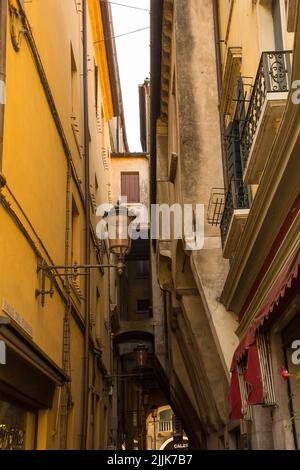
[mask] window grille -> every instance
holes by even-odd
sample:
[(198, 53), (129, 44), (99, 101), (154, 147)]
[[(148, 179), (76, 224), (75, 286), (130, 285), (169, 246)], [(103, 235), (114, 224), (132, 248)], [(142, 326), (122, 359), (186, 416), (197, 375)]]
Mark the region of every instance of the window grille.
[(264, 332), (260, 332), (256, 334), (256, 339), (259, 357), (261, 372), (262, 379), (264, 392), (264, 399), (265, 405), (270, 406), (274, 406), (276, 403), (274, 384), (272, 367), (271, 358), (271, 354), (269, 334)]

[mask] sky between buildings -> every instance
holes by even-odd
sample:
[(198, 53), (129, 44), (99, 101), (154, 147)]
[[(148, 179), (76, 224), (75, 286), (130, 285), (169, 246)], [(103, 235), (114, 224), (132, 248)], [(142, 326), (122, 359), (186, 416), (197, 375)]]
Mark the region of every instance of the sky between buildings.
[[(139, 108), (138, 85), (143, 83), (145, 78), (150, 76), (150, 29), (145, 30), (120, 37), (116, 37), (116, 42), (123, 98), (127, 132), (130, 150), (131, 152), (141, 151), (139, 120)], [(112, 0), (111, 5), (114, 24), (115, 36), (151, 26), (150, 25), (150, 12), (118, 5), (119, 4), (150, 10), (150, 0)]]

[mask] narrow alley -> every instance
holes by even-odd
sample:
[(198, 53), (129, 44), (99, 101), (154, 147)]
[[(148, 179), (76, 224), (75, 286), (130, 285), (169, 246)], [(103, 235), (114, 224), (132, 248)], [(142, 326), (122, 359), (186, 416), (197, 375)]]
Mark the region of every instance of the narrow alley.
[(0, 0), (0, 450), (98, 450), (107, 451), (300, 450), (300, 162), (300, 3), (295, 0)]

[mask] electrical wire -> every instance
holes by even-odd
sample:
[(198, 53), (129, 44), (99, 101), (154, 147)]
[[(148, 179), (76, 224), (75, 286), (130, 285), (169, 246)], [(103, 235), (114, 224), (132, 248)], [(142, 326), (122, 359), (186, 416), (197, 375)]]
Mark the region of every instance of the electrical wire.
[(119, 35), (113, 36), (94, 42), (94, 45), (99, 43), (107, 41), (121, 37), (132, 34), (145, 30), (150, 29), (150, 27), (145, 27), (136, 30), (125, 33)]
[[(146, 12), (150, 12), (150, 10), (148, 9), (143, 8), (130, 5), (127, 5), (120, 3), (112, 1), (109, 1), (105, 2), (114, 5), (128, 8), (142, 11)], [(100, 1), (104, 2), (107, 0), (102, 0)]]

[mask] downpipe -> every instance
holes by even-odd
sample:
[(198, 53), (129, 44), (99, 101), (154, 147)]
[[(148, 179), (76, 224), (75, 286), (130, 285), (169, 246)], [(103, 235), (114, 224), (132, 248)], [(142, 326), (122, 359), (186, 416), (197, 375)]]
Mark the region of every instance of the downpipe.
[(3, 151), (4, 129), (5, 104), (6, 92), (6, 64), (7, 42), (7, 0), (1, 0), (0, 5), (0, 190), (6, 184), (6, 180), (2, 174), (3, 158)]
[[(89, 170), (90, 165), (89, 158), (89, 120), (88, 115), (89, 111), (88, 98), (88, 63), (87, 40), (87, 1), (83, 0), (82, 5), (82, 20), (83, 42), (83, 87), (84, 109), (84, 146), (85, 168), (85, 264), (90, 266), (90, 180)], [(83, 386), (83, 409), (82, 432), (81, 446), (82, 450), (86, 450), (87, 446), (88, 415), (89, 403), (89, 341), (90, 319), (90, 270), (87, 268), (85, 279), (85, 323), (84, 346)]]

